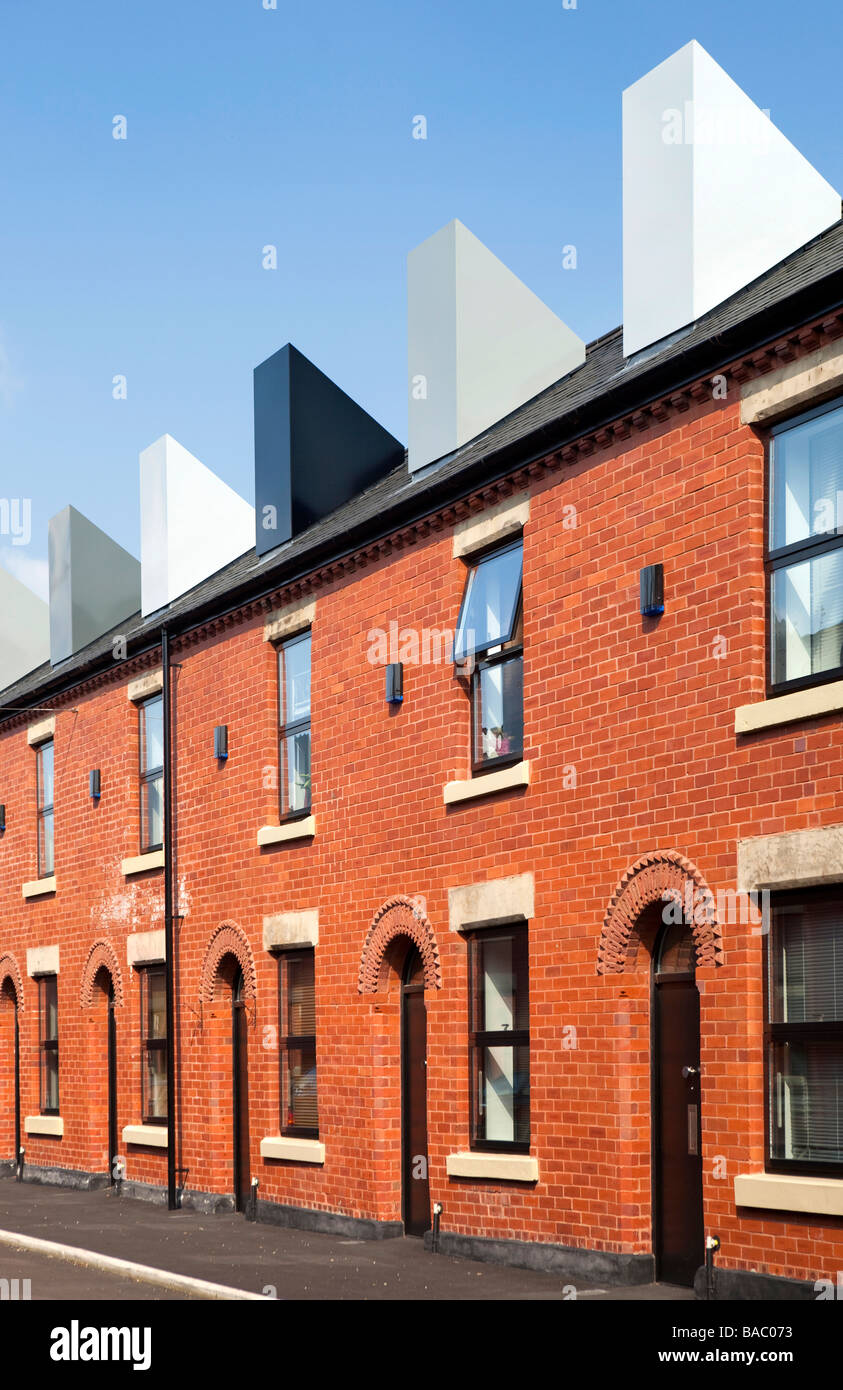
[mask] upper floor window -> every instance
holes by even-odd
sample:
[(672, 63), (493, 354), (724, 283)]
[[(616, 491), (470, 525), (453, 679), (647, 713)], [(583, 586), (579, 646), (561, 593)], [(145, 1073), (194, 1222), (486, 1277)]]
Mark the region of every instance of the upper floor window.
[(37, 806), (38, 828), (38, 878), (51, 877), (55, 870), (54, 854), (54, 742), (50, 740), (39, 745), (36, 750)]
[(279, 767), (280, 817), (291, 816), (307, 813), (311, 806), (311, 633), (307, 632), (290, 639), (278, 648), (279, 694)]
[(843, 903), (839, 888), (782, 893), (774, 896), (767, 950), (767, 1003), (766, 1044), (768, 1075), (768, 1168), (800, 1173), (832, 1173), (839, 1176), (843, 1168)]
[(140, 972), (141, 996), (142, 1075), (142, 1117), (144, 1122), (162, 1122), (167, 1120), (167, 1048), (165, 970), (163, 964), (142, 968)]
[(529, 1117), (530, 1065), (528, 970), (528, 926), (516, 925), (497, 930), (486, 929), (476, 932), (469, 940), (471, 1085), (471, 1146), (476, 1149), (498, 1149), (525, 1152), (529, 1151), (530, 1125)]
[(163, 848), (163, 800), (164, 792), (163, 719), (163, 696), (157, 695), (139, 704), (140, 749), (140, 777), (141, 851), (148, 851)]
[(472, 764), (475, 771), (483, 770), (492, 764), (520, 760), (523, 751), (522, 544), (518, 541), (480, 558), (469, 570), (458, 621), (454, 651), (454, 661), (471, 665), (472, 742)]
[(843, 673), (843, 405), (820, 409), (773, 430), (770, 443), (768, 560), (770, 629), (770, 683), (773, 688), (797, 683), (805, 685)]
[(280, 1005), (280, 1036), (282, 1133), (302, 1137), (318, 1137), (315, 1018), (315, 957), (312, 948), (299, 951), (282, 953), (279, 959)]
[(59, 1114), (59, 1073), (57, 975), (45, 975), (38, 978), (40, 1059), (40, 1109), (42, 1114)]

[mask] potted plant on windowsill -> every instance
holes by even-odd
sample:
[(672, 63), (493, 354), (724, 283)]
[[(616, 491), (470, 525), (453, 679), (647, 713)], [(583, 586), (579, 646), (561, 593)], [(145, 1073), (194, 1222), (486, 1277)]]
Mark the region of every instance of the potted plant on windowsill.
[(311, 777), (310, 773), (304, 774), (296, 773), (294, 780), (294, 787), (299, 804), (297, 810), (304, 812), (309, 809), (311, 802)]

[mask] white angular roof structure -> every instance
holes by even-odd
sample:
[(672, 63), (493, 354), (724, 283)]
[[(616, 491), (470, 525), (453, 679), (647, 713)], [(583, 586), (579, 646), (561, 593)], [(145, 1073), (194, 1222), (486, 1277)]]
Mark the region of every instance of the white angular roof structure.
[(167, 433), (140, 454), (142, 609), (143, 617), (161, 609), (255, 545), (255, 509)]
[(5, 689), (47, 661), (50, 654), (49, 605), (7, 570), (0, 568), (0, 690)]
[(585, 344), (530, 290), (457, 219), (416, 247), (408, 258), (409, 469), (415, 471), (453, 452), (575, 368), (585, 360)]
[(624, 351), (627, 357), (685, 327), (747, 285), (837, 221), (841, 215), (841, 197), (696, 41), (692, 41), (627, 89), (623, 95), (623, 301)]
[(50, 659), (54, 666), (138, 612), (140, 604), (140, 565), (134, 557), (75, 508), (68, 506), (49, 521), (50, 626)]

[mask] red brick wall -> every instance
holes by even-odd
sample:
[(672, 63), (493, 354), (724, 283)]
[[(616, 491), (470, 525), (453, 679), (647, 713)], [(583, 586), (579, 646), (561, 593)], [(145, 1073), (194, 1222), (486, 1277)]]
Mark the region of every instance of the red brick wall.
[[(598, 946), (606, 906), (624, 870), (653, 849), (676, 849), (698, 867), (713, 891), (735, 888), (737, 841), (747, 836), (839, 822), (843, 761), (839, 723), (828, 719), (735, 742), (733, 709), (764, 692), (763, 447), (731, 400), (707, 403), (535, 485), (524, 540), (525, 753), (532, 767), (530, 788), (445, 808), (442, 785), (470, 771), (468, 699), (449, 665), (406, 666), (404, 705), (386, 706), (383, 669), (366, 660), (370, 629), (453, 627), (466, 575), (447, 526), (320, 591), (313, 631), (313, 839), (257, 849), (256, 830), (277, 817), (276, 793), (264, 774), (277, 764), (275, 659), (258, 620), (229, 627), (216, 639), (177, 646), (179, 977), (180, 1158), (192, 1189), (228, 1193), (232, 1185), (230, 1016), (222, 988), (215, 1003), (201, 1000), (204, 955), (222, 922), (238, 928), (254, 963), (249, 1062), (252, 1171), (266, 1200), (385, 1220), (401, 1219), (397, 975), (386, 992), (358, 994), (360, 955), (373, 916), (392, 897), (422, 895), (441, 956), (442, 989), (427, 989), (430, 1188), (448, 1230), (637, 1253), (651, 1250), (649, 955), (644, 948), (624, 974), (597, 975)], [(29, 1162), (102, 1171), (103, 1135), (85, 1119), (106, 1083), (101, 1021), (80, 1007), (81, 971), (94, 940), (110, 941), (121, 965), (125, 1003), (119, 1008), (119, 1125), (140, 1122), (139, 987), (126, 962), (126, 934), (163, 925), (162, 874), (125, 881), (118, 861), (137, 850), (137, 718), (119, 669), (113, 682), (62, 707), (56, 733), (56, 898), (22, 903), (19, 885), (35, 875), (34, 757), (22, 727), (0, 732), (0, 757), (9, 825), (0, 847), (1, 951), (13, 951), (24, 972), (27, 946), (60, 943), (62, 1140), (26, 1139)], [(723, 924), (724, 964), (700, 968), (706, 1230), (721, 1236), (720, 1265), (809, 1278), (831, 1277), (843, 1257), (843, 1222), (735, 1212), (733, 1177), (763, 1167), (761, 939), (745, 925)], [(535, 875), (536, 915), (530, 925), (531, 1149), (541, 1168), (537, 1186), (447, 1179), (445, 1155), (468, 1147), (467, 946), (448, 926), (448, 888), (526, 872)], [(324, 1168), (260, 1160), (260, 1138), (278, 1133), (277, 966), (261, 945), (263, 915), (319, 907), (316, 965), (320, 1131), (327, 1150)], [(24, 1114), (37, 1111), (37, 992), (28, 978), (22, 1031)], [(666, 613), (658, 623), (638, 615), (638, 569), (659, 559), (665, 564)], [(165, 1155), (128, 1150), (127, 1177), (161, 1184), (165, 1179)], [(216, 723), (229, 725), (230, 757), (221, 767), (211, 755)], [(95, 809), (87, 796), (88, 770), (103, 770), (103, 799)]]

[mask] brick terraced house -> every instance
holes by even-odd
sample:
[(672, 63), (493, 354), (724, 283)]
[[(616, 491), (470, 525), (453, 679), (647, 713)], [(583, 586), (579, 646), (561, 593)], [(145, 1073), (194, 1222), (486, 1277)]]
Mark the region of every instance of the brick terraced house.
[[(433, 235), (409, 256), (409, 452), (289, 345), (255, 371), (256, 513), (168, 435), (141, 455), (142, 565), (70, 507), (50, 523), (50, 611), (6, 574), (0, 579), (0, 1158), (26, 1181), (120, 1185), (125, 1194), (373, 1238), (430, 1232), (435, 1207), (442, 1250), (557, 1270), (569, 1280), (701, 1282), (706, 1238), (715, 1237), (718, 1297), (810, 1297), (843, 1267), (843, 232), (839, 197), (694, 43), (635, 84), (624, 96), (624, 327), (586, 346), (458, 222)], [(727, 111), (727, 138), (667, 140), (665, 116), (693, 98), (699, 116)]]

